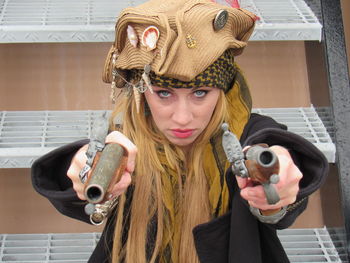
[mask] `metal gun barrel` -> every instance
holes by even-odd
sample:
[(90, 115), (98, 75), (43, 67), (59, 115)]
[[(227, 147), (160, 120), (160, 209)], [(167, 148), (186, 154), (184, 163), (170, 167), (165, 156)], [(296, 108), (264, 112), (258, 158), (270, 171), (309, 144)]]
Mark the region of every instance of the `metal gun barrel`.
[(246, 154), (246, 158), (252, 160), (256, 161), (259, 165), (266, 168), (274, 166), (278, 160), (276, 155), (271, 149), (263, 147), (257, 145), (249, 148)]
[(119, 181), (122, 171), (123, 173), (124, 168), (120, 168), (123, 166), (124, 148), (118, 144), (113, 143), (106, 145), (101, 153), (96, 165), (92, 170), (91, 175), (89, 178), (84, 191), (85, 197), (89, 203), (97, 204), (103, 201), (108, 190), (112, 182), (116, 182)]
[(254, 145), (247, 150), (246, 155), (246, 165), (249, 172), (249, 175), (252, 180), (260, 183), (264, 183), (268, 182), (272, 174), (278, 174), (279, 168), (279, 163), (277, 155), (269, 148), (258, 145)]

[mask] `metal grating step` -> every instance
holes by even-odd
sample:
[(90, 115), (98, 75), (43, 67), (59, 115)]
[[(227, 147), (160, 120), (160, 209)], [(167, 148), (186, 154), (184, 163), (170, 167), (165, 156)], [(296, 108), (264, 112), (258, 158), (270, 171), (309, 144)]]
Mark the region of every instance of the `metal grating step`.
[(316, 229), (287, 229), (278, 231), (278, 235), (289, 258), (292, 263), (296, 262), (300, 263), (315, 262), (319, 263), (322, 262), (348, 262), (346, 250), (345, 232), (340, 229), (314, 228)]
[(26, 168), (30, 167), (34, 160), (58, 147), (74, 141), (90, 137), (91, 127), (94, 119), (101, 114), (102, 111), (2, 111), (0, 114), (0, 168)]
[(82, 233), (80, 234), (22, 234), (0, 235), (0, 262), (40, 263), (52, 262), (59, 263), (86, 263), (93, 251), (100, 237), (100, 233)]
[(315, 145), (319, 150), (323, 152), (327, 159), (331, 163), (335, 163), (335, 155), (336, 149), (331, 137), (328, 132), (328, 130), (333, 130), (332, 121), (324, 122), (322, 120), (331, 120), (329, 113), (324, 108), (319, 111), (323, 119), (321, 119), (317, 112), (315, 108), (311, 107), (309, 108), (273, 108), (257, 109), (253, 109), (253, 112), (256, 112), (260, 114), (269, 116), (275, 119), (276, 121), (287, 125), (289, 131), (293, 132), (303, 137)]
[[(0, 0), (0, 43), (8, 43), (57, 42), (110, 42), (114, 41), (114, 28), (117, 17), (121, 10), (129, 6), (136, 6), (146, 1), (144, 0), (127, 0), (123, 1), (105, 0)], [(241, 6), (256, 13), (260, 18), (251, 39), (256, 40), (321, 40), (321, 31), (322, 27), (311, 10), (303, 0), (241, 0)], [(218, 2), (225, 2), (225, 0), (218, 0)]]
[[(93, 121), (98, 116), (104, 111), (0, 111), (0, 168), (30, 168), (35, 159), (58, 147), (80, 139), (89, 138)], [(278, 121), (287, 125), (289, 130), (302, 136), (311, 142), (323, 152), (330, 163), (335, 161), (335, 147), (328, 133), (326, 128), (313, 107), (309, 108), (281, 108), (255, 109), (252, 111), (270, 116)]]
[[(43, 263), (86, 263), (100, 237), (100, 233), (83, 233), (79, 234), (6, 234), (0, 235), (0, 262)], [(317, 263), (326, 262), (348, 262), (345, 253), (344, 232), (339, 229), (332, 229), (328, 230), (325, 228), (317, 229), (288, 229), (278, 231), (279, 237), (286, 251), (289, 258), (292, 263), (300, 263), (313, 262)], [(339, 241), (334, 242), (332, 236), (336, 235)]]
[(260, 20), (256, 24), (256, 28), (250, 40), (259, 40), (263, 41), (270, 40), (316, 40), (321, 41), (321, 31), (322, 27), (316, 16), (310, 8), (304, 1), (294, 0), (285, 1), (277, 0), (241, 0), (241, 7), (251, 11), (255, 14), (259, 16)]

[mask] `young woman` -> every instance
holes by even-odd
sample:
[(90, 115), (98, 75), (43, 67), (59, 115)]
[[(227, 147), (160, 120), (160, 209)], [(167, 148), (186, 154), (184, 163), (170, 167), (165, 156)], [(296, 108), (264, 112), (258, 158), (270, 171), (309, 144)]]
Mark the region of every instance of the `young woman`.
[[(296, 135), (286, 131), (284, 127), (270, 118), (251, 113), (251, 100), (246, 82), (239, 68), (234, 62), (234, 56), (241, 53), (253, 29), (256, 17), (247, 11), (220, 5), (207, 0), (169, 1), (153, 0), (137, 7), (127, 9), (120, 15), (116, 28), (116, 40), (108, 56), (104, 74), (104, 81), (112, 83), (112, 92), (116, 88), (123, 88), (111, 120), (110, 132), (106, 138), (106, 143), (118, 143), (128, 151), (128, 161), (121, 180), (114, 185), (109, 199), (118, 198), (118, 205), (111, 213), (100, 240), (89, 262), (124, 262), (133, 263), (156, 262), (255, 262), (289, 262), (276, 233), (276, 229), (289, 227), (306, 207), (308, 195), (318, 189), (326, 176), (328, 167), (326, 159), (311, 143)], [(58, 149), (38, 159), (31, 168), (34, 188), (49, 199), (59, 211), (66, 215), (88, 222), (89, 218), (84, 212), (84, 185), (79, 176), (86, 162), (87, 141), (79, 141)], [(278, 157), (280, 165), (279, 172), (280, 180), (274, 187), (280, 200), (272, 205), (268, 203), (262, 186), (253, 184), (250, 180), (234, 176), (223, 149), (221, 123), (228, 123), (231, 131), (239, 138), (242, 145), (249, 146), (260, 143), (268, 144)], [(265, 215), (267, 210), (275, 210), (273, 214)], [(122, 119), (122, 123), (117, 123), (115, 119)], [(252, 207), (259, 213), (252, 213)]]

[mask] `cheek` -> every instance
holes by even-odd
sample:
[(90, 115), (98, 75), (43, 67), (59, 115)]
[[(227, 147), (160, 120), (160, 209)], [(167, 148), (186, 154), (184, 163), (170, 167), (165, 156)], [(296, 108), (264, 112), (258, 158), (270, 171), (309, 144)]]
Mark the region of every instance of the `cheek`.
[(215, 107), (215, 104), (214, 106), (210, 105), (210, 106), (203, 110), (202, 113), (202, 118), (205, 123), (205, 126), (209, 123), (212, 117)]
[(162, 124), (168, 117), (167, 118), (167, 113), (165, 107), (161, 105), (157, 99), (158, 98), (155, 98), (154, 94), (145, 94), (146, 99), (150, 112), (155, 123), (158, 128), (161, 129)]
[(156, 107), (150, 107), (151, 114), (153, 119), (157, 125), (157, 126), (161, 125), (159, 124), (164, 121), (165, 119), (166, 121), (166, 115), (164, 109), (160, 110), (160, 108)]
[(216, 105), (218, 101), (218, 94), (214, 94), (216, 95), (212, 97), (204, 107), (202, 110), (202, 113), (205, 118), (206, 116), (207, 121), (209, 122), (212, 116), (215, 109)]

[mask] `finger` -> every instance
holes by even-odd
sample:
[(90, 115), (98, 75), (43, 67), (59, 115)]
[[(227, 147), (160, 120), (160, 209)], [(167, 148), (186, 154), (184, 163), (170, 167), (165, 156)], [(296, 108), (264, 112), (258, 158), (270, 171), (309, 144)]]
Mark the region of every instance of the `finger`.
[(247, 186), (247, 178), (243, 178), (239, 176), (236, 176), (237, 183), (240, 189), (241, 189)]
[(67, 174), (69, 178), (73, 181), (77, 181), (78, 178), (79, 180), (79, 173), (86, 163), (87, 159), (86, 153), (88, 145), (85, 145), (79, 149), (76, 153), (72, 159), (70, 166), (67, 171)]
[(79, 199), (84, 201), (87, 200), (83, 192), (79, 191), (78, 193), (77, 191), (77, 195)]
[[(79, 177), (79, 174), (80, 170), (75, 168), (78, 166), (73, 166), (72, 168), (71, 166), (67, 172), (67, 176), (71, 179), (72, 183), (72, 186), (78, 197), (82, 200), (86, 200), (84, 193), (85, 186), (81, 181)], [(88, 177), (89, 175), (91, 173), (88, 173)]]
[(73, 163), (72, 165), (71, 163), (71, 165), (67, 171), (67, 175), (71, 180), (73, 183), (73, 185), (75, 181), (76, 182), (80, 181), (79, 177), (78, 175), (80, 171), (79, 166), (77, 166), (77, 165)]
[(294, 202), (299, 191), (299, 183), (303, 176), (301, 172), (292, 159), (288, 150), (280, 146), (273, 146), (269, 148), (271, 148), (278, 156), (280, 163), (280, 181), (278, 184), (274, 185), (276, 189), (279, 193), (283, 205), (288, 205)]
[(287, 172), (288, 176), (289, 175), (291, 183), (295, 184), (299, 184), (300, 181), (303, 177), (303, 175), (299, 168), (293, 163), (289, 168)]
[(241, 150), (245, 153), (251, 146), (249, 145), (247, 146), (246, 146)]
[(85, 186), (80, 182), (77, 182), (73, 183), (73, 188), (77, 195), (79, 199), (84, 200), (86, 200), (86, 198), (84, 194), (84, 192)]
[(126, 170), (131, 173), (134, 171), (135, 165), (135, 161), (137, 152), (137, 148), (136, 147), (126, 136), (121, 133), (117, 131), (114, 131), (106, 136), (106, 143), (117, 143), (124, 147), (127, 151), (128, 155), (127, 165), (126, 166)]
[(112, 191), (111, 189), (109, 198), (114, 198), (112, 197), (118, 196), (124, 193), (128, 187), (131, 183), (132, 179), (131, 180), (131, 175), (129, 172), (125, 172), (122, 176), (119, 182), (113, 186)]
[(241, 196), (248, 201), (252, 201), (263, 200), (266, 202), (267, 202), (265, 194), (262, 186), (260, 185), (256, 185), (258, 186), (251, 187), (247, 187), (241, 190)]
[(273, 146), (268, 147), (277, 154), (275, 155), (281, 155), (290, 157), (290, 155), (289, 151), (285, 148), (281, 146), (277, 145), (273, 145)]
[(86, 152), (88, 148), (88, 145), (84, 145), (84, 146), (80, 148), (74, 156), (72, 160), (72, 164), (73, 163), (79, 167), (83, 168), (82, 167), (86, 164), (87, 159)]
[(276, 204), (272, 205), (269, 204), (263, 187), (260, 185), (252, 187), (248, 187), (242, 190), (241, 192), (241, 196), (246, 200), (249, 202), (254, 204), (254, 207), (256, 207), (260, 209), (272, 209), (286, 205), (287, 205), (294, 202), (293, 199), (295, 199), (297, 195), (291, 194), (285, 195), (279, 194), (280, 199)]
[(85, 153), (88, 147), (88, 145), (84, 145), (84, 146), (80, 148), (74, 156), (71, 162), (70, 166), (67, 171), (67, 177), (69, 177), (72, 182), (74, 191), (75, 191), (78, 197), (82, 200), (86, 200), (85, 196), (84, 195), (84, 185), (81, 181), (79, 177), (79, 174), (81, 170), (86, 163), (87, 158)]

